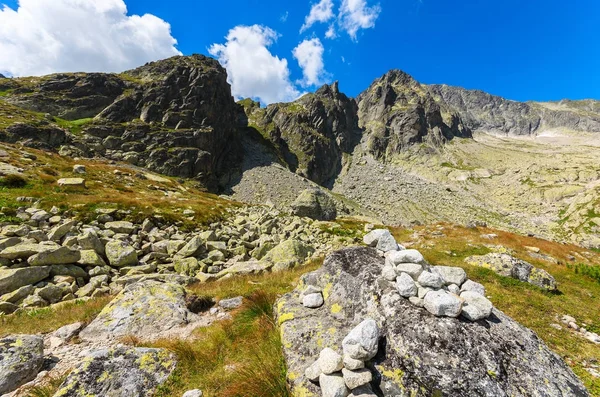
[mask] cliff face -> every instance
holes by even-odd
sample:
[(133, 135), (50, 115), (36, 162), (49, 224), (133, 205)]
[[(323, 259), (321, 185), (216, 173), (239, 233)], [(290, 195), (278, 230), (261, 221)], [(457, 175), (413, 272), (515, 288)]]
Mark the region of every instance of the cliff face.
[(471, 132), (463, 122), (458, 114), (444, 103), (436, 101), (427, 89), (407, 74), (401, 71), (393, 70), (377, 80), (364, 92), (358, 98), (358, 113), (360, 124), (366, 136), (368, 149), (376, 158), (385, 159), (415, 144), (424, 143), (438, 146), (456, 137), (471, 138)]
[[(152, 63), (118, 75), (93, 73), (61, 74), (32, 78), (2, 80), (2, 88), (6, 94), (4, 99), (7, 103), (32, 112), (46, 113), (46, 123), (56, 123), (72, 132), (66, 140), (45, 141), (46, 146), (61, 148), (62, 153), (77, 156), (102, 156), (116, 160), (123, 160), (167, 175), (198, 178), (210, 184), (216, 175), (223, 171), (223, 163), (227, 156), (236, 152), (238, 142), (235, 137), (240, 109), (233, 100), (225, 71), (216, 60), (199, 55), (187, 57), (176, 57)], [(38, 129), (42, 126), (27, 124), (21, 126), (23, 134), (8, 131), (13, 141), (18, 141), (19, 135), (32, 136), (25, 127)]]
[(361, 138), (361, 131), (358, 125), (357, 106), (354, 100), (339, 92), (338, 83), (331, 85), (325, 85), (313, 94), (308, 94), (294, 102), (273, 104), (261, 109), (254, 103), (246, 101), (245, 108), (249, 125), (261, 132), (262, 136), (273, 144), (282, 159), (291, 170), (321, 185), (330, 185), (342, 167), (344, 153), (350, 154)]
[(337, 83), (328, 85), (291, 103), (272, 104), (265, 108), (250, 100), (241, 101), (242, 107), (233, 101), (225, 70), (216, 60), (200, 55), (176, 57), (152, 63), (120, 74), (74, 73), (15, 79), (0, 78), (0, 140), (46, 149), (55, 149), (66, 155), (83, 157), (100, 156), (137, 165), (166, 175), (196, 178), (216, 189), (217, 183), (240, 166), (242, 134), (262, 136), (263, 142), (290, 170), (323, 186), (331, 187), (357, 145), (361, 145), (378, 160), (385, 162), (415, 146), (441, 147), (455, 137), (470, 138), (473, 130), (505, 135), (533, 135), (549, 130), (600, 132), (600, 101), (563, 101), (555, 103), (518, 103), (481, 92), (446, 86), (420, 84), (406, 73), (394, 69), (378, 79), (355, 100), (340, 92)]
[(470, 129), (485, 132), (504, 135), (534, 135), (549, 130), (559, 130), (582, 132), (600, 132), (600, 101), (566, 101), (546, 103), (522, 102), (512, 101), (480, 91), (442, 85), (431, 85), (426, 88), (431, 92), (436, 101), (453, 109), (458, 113)]

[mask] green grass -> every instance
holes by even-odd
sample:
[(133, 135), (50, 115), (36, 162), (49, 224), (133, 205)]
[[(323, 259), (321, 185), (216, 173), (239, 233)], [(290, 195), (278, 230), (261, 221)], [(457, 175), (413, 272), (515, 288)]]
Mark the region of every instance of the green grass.
[(80, 134), (83, 128), (87, 125), (93, 122), (93, 118), (87, 118), (69, 121), (64, 119), (59, 118), (55, 118), (55, 123), (61, 127), (68, 130), (74, 134)]
[(51, 332), (63, 326), (78, 322), (82, 322), (86, 323), (91, 322), (110, 300), (110, 297), (104, 297), (83, 301), (70, 301), (56, 308), (51, 307), (28, 310), (13, 315), (5, 316), (0, 315), (0, 338), (10, 334), (31, 334)]
[(234, 278), (223, 281), (197, 285), (190, 287), (191, 292), (201, 293), (222, 299), (241, 295), (245, 297), (244, 306), (232, 313), (232, 319), (215, 323), (209, 327), (197, 329), (193, 340), (163, 340), (153, 343), (140, 345), (167, 348), (178, 356), (178, 365), (176, 371), (158, 391), (157, 397), (179, 397), (187, 390), (198, 388), (202, 390), (206, 397), (289, 397), (286, 378), (286, 371), (279, 331), (273, 316), (273, 306), (278, 296), (293, 289), (301, 275), (317, 268), (322, 264), (322, 258), (310, 262), (305, 266), (287, 272)]
[(590, 265), (578, 263), (579, 264), (567, 266), (572, 269), (573, 269), (576, 274), (580, 274), (590, 278), (600, 283), (600, 265)]

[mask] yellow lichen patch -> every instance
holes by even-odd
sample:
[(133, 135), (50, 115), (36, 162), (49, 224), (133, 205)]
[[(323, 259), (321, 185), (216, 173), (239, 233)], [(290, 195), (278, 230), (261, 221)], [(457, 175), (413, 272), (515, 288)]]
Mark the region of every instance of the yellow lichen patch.
[(108, 379), (110, 378), (110, 374), (106, 371), (105, 370), (97, 380), (97, 382), (103, 382)]
[(329, 298), (331, 289), (332, 289), (333, 285), (332, 283), (328, 283), (323, 289), (322, 294), (323, 294), (323, 298), (326, 300)]
[(342, 306), (336, 303), (331, 306), (331, 313), (334, 314), (340, 313), (342, 310), (343, 309)]
[(279, 317), (278, 321), (279, 325), (282, 325), (284, 322), (289, 321), (295, 318), (294, 314), (292, 313), (285, 313), (280, 316)]
[(14, 343), (11, 344), (11, 347), (22, 347), (23, 345), (23, 340), (19, 338), (17, 338)]
[(392, 381), (398, 385), (402, 385), (402, 380), (404, 376), (404, 372), (402, 370), (398, 369), (393, 370), (389, 370), (382, 366), (377, 366), (377, 368), (382, 375), (383, 376), (388, 379)]

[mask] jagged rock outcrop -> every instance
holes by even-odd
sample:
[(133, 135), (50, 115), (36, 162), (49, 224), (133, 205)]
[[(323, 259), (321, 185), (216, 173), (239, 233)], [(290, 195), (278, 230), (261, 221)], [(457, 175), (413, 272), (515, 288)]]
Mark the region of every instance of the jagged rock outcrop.
[(468, 90), (458, 87), (443, 85), (431, 85), (426, 87), (433, 95), (439, 103), (444, 104), (460, 114), (465, 123), (471, 130), (506, 135), (534, 135), (546, 130), (561, 129), (568, 131), (600, 132), (600, 104), (596, 101), (563, 101), (556, 103), (541, 103), (512, 101), (477, 90)]
[[(456, 318), (440, 318), (400, 296), (395, 284), (381, 277), (385, 262), (375, 249), (368, 248), (349, 248), (330, 255), (319, 270), (303, 276), (296, 290), (283, 296), (276, 305), (277, 318), (281, 328), (282, 340), (292, 394), (298, 396), (321, 396), (321, 390), (305, 376), (305, 372), (318, 358), (320, 352), (325, 348), (337, 350), (344, 345), (344, 340), (357, 325), (368, 319), (375, 321), (381, 334), (377, 354), (364, 365), (372, 374), (373, 380), (370, 384), (378, 395), (389, 396), (527, 396), (588, 396), (586, 389), (562, 359), (554, 353), (531, 331), (494, 308), (487, 319), (472, 322)], [(324, 304), (318, 308), (304, 307), (301, 294), (310, 286), (323, 292)]]
[(342, 169), (344, 153), (350, 153), (360, 140), (361, 132), (358, 126), (357, 106), (355, 101), (339, 91), (338, 82), (331, 85), (325, 85), (313, 94), (308, 94), (292, 103), (270, 104), (266, 109), (258, 107), (255, 103), (244, 101), (249, 126), (257, 129), (276, 148), (281, 158), (291, 170), (321, 185), (329, 186)]
[[(8, 127), (0, 136), (3, 141), (27, 143), (31, 146), (47, 149), (60, 149), (63, 155), (92, 157), (97, 155), (138, 165), (167, 175), (198, 178), (208, 184), (214, 183), (216, 174), (224, 170), (223, 164), (230, 155), (235, 158), (238, 149), (238, 141), (235, 136), (241, 111), (232, 98), (225, 70), (216, 60), (200, 55), (175, 57), (152, 63), (118, 75), (94, 73), (60, 74), (30, 79), (11, 79), (6, 88), (8, 94), (2, 99), (18, 107), (48, 114), (44, 122), (21, 124)], [(54, 126), (52, 121), (71, 129), (71, 135)], [(71, 121), (60, 121), (57, 117)]]
[(415, 144), (423, 143), (438, 146), (456, 137), (471, 137), (471, 131), (466, 127), (457, 113), (443, 104), (436, 101), (427, 89), (406, 73), (396, 70), (392, 70), (377, 80), (365, 91), (358, 98), (358, 112), (360, 126), (364, 128), (368, 150), (376, 157), (380, 159), (387, 159)]
[(14, 79), (10, 80), (13, 88), (10, 96), (6, 98), (7, 102), (32, 111), (46, 113), (68, 120), (73, 120), (94, 117), (126, 90), (126, 84), (118, 75), (99, 73), (75, 73), (73, 74), (55, 74), (42, 77), (23, 79)]

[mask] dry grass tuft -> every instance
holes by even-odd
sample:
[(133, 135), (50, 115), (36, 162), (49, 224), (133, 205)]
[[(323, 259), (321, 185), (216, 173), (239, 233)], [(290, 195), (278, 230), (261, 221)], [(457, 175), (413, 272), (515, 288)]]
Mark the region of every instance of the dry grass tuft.
[(29, 334), (46, 333), (51, 332), (63, 326), (78, 322), (90, 323), (96, 316), (112, 298), (110, 297), (101, 297), (84, 301), (71, 301), (54, 308), (50, 307), (24, 311), (13, 315), (0, 316), (0, 337), (12, 334)]

